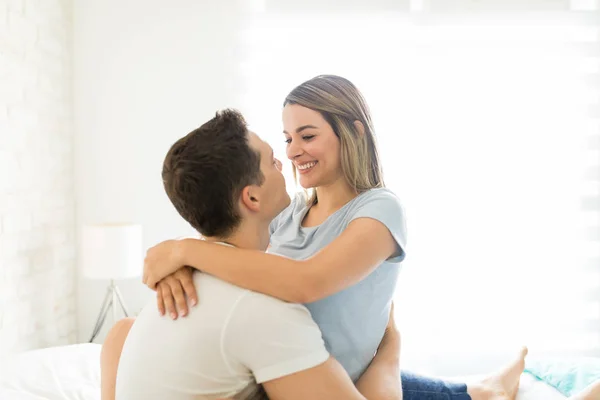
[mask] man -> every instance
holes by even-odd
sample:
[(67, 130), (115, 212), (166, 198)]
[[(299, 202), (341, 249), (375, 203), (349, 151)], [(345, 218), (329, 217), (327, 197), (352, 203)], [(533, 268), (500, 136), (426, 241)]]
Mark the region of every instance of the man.
[[(103, 399), (112, 399), (115, 394), (115, 373), (118, 365), (116, 380), (116, 399), (168, 399), (172, 400), (211, 399), (263, 399), (265, 391), (271, 400), (340, 399), (397, 399), (401, 397), (399, 377), (399, 337), (392, 320), (376, 357), (367, 371), (355, 386), (343, 368), (327, 353), (319, 329), (304, 306), (290, 303), (234, 286), (207, 274), (196, 273), (194, 277), (194, 285), (200, 288), (197, 306), (192, 308), (188, 316), (176, 322), (161, 316), (155, 304), (149, 304), (134, 322), (126, 320), (114, 326), (105, 341), (102, 357)], [(166, 191), (177, 211), (207, 240), (227, 245), (265, 251), (269, 242), (268, 225), (290, 203), (279, 161), (274, 158), (271, 147), (248, 129), (242, 116), (235, 111), (225, 110), (203, 125), (175, 143), (167, 154), (163, 168), (163, 178)]]

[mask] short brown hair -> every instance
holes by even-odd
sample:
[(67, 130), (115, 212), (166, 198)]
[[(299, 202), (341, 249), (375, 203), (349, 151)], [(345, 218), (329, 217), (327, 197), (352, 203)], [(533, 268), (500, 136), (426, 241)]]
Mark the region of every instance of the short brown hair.
[(163, 163), (162, 178), (166, 193), (180, 215), (203, 236), (224, 237), (232, 233), (242, 220), (237, 205), (237, 200), (243, 188), (249, 185), (261, 185), (264, 177), (260, 169), (260, 154), (250, 147), (247, 125), (242, 115), (236, 110), (227, 109), (216, 113), (215, 117), (177, 141), (169, 150)]

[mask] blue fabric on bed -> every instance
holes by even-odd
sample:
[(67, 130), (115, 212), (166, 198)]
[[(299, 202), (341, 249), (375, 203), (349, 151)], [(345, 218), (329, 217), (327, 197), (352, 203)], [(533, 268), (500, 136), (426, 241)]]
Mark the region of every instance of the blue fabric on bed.
[(525, 369), (526, 372), (555, 388), (567, 397), (576, 394), (592, 383), (600, 379), (600, 358), (565, 358), (529, 360)]

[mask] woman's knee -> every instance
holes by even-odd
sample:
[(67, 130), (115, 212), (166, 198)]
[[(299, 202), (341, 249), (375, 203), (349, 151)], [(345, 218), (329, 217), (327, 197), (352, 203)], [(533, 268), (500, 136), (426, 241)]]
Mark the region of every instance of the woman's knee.
[(125, 318), (116, 322), (110, 330), (107, 335), (105, 339), (102, 347), (103, 351), (108, 351), (114, 349), (120, 349), (123, 345), (130, 330), (135, 320), (134, 318)]
[(116, 376), (121, 353), (128, 334), (134, 322), (134, 318), (125, 318), (115, 323), (108, 333), (102, 346), (101, 353), (101, 400), (115, 400), (115, 394)]
[(136, 319), (132, 317), (128, 317), (120, 320), (115, 323), (109, 332), (109, 335), (112, 331), (116, 335), (118, 335), (124, 333), (128, 333), (132, 326), (135, 320)]

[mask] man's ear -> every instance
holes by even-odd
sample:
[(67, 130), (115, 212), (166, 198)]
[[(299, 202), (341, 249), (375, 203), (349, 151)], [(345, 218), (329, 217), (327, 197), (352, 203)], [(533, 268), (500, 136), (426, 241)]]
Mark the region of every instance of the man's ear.
[(256, 212), (260, 211), (260, 205), (259, 192), (257, 186), (250, 185), (243, 188), (241, 195), (241, 201), (244, 206), (251, 211)]
[(365, 128), (362, 122), (358, 120), (355, 120), (354, 122), (355, 130), (356, 128), (358, 132), (360, 137), (363, 138), (365, 135)]

